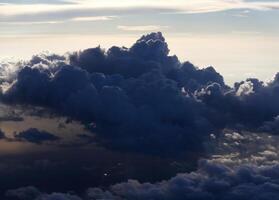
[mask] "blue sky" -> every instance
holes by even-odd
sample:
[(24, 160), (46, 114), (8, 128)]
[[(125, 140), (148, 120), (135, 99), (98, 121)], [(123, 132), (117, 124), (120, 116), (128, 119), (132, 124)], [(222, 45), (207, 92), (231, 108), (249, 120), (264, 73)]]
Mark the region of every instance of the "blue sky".
[(164, 0), (104, 0), (100, 1), (94, 0), (9, 0), (0, 0), (0, 42), (2, 47), (0, 51), (0, 58), (13, 57), (25, 59), (36, 53), (46, 50), (59, 53), (87, 48), (101, 44), (105, 48), (115, 44), (128, 46), (142, 34), (154, 31), (162, 31), (169, 42), (171, 50), (183, 60), (189, 60), (201, 67), (212, 65), (224, 74), (227, 81), (231, 83), (251, 75), (265, 80), (270, 78), (279, 68), (279, 60), (278, 56), (279, 48), (279, 28), (278, 24), (279, 12), (279, 1), (273, 0), (177, 0), (170, 1)]

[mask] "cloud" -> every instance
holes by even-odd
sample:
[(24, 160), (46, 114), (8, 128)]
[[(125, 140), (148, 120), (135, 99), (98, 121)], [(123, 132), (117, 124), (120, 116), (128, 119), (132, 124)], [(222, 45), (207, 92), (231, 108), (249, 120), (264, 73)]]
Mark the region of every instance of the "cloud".
[(36, 188), (32, 186), (27, 186), (29, 187), (24, 187), (12, 190), (7, 191), (6, 193), (6, 197), (9, 198), (20, 200), (61, 200), (80, 200), (82, 199), (75, 195), (59, 193), (45, 194), (41, 192)]
[(60, 139), (60, 138), (52, 134), (45, 131), (41, 131), (37, 129), (33, 128), (23, 131), (14, 135), (14, 136), (16, 140), (25, 141), (38, 144), (42, 144), (44, 142), (51, 141), (55, 141)]
[(63, 200), (82, 200), (81, 198), (75, 195), (59, 193), (53, 193), (51, 194), (45, 194), (38, 197), (38, 200), (58, 200), (56, 199)]
[(32, 20), (24, 20), (20, 19), (14, 20), (6, 20), (8, 21), (2, 20), (0, 23), (0, 24), (5, 25), (20, 25), (24, 26), (29, 25), (40, 25), (55, 24), (59, 24), (69, 22), (87, 22), (102, 21), (106, 21), (113, 20), (117, 18), (116, 16), (91, 16), (87, 17), (75, 17), (66, 19), (54, 20), (47, 20), (39, 21), (35, 20), (35, 22), (32, 18)]
[(152, 1), (145, 0), (141, 1), (131, 0), (124, 0), (120, 2), (116, 2), (112, 0), (107, 0), (95, 2), (84, 0), (77, 0), (73, 1), (69, 1), (65, 3), (61, 3), (57, 5), (50, 4), (42, 1), (35, 5), (33, 4), (25, 4), (21, 5), (17, 4), (3, 4), (0, 8), (0, 12), (2, 16), (8, 16), (26, 14), (33, 14), (45, 12), (60, 12), (77, 10), (86, 10), (90, 9), (91, 11), (101, 9), (106, 10), (110, 9), (111, 10), (119, 9), (120, 10), (128, 10), (142, 8), (142, 9), (165, 10), (171, 10), (176, 12), (193, 13), (202, 13), (215, 12), (236, 9), (250, 9), (257, 10), (278, 9), (279, 3), (274, 1), (256, 1), (250, 2), (242, 0), (234, 0), (230, 1), (220, 0), (193, 0), (185, 1), (177, 0), (170, 2), (166, 0)]
[(0, 128), (0, 139), (2, 139), (6, 138), (5, 134)]
[(279, 115), (275, 117), (274, 120), (269, 121), (265, 122), (264, 122), (263, 126), (259, 128), (260, 131), (267, 132), (271, 132), (275, 134), (279, 134)]
[[(278, 90), (279, 82), (279, 74), (277, 74), (273, 81), (266, 85), (261, 81), (257, 79), (250, 78), (245, 81), (239, 83), (235, 83), (235, 87), (230, 90), (224, 91), (221, 86), (217, 84), (213, 84), (208, 86), (200, 91), (196, 93), (198, 98), (202, 100), (208, 107), (212, 107), (216, 111), (223, 117), (227, 117), (226, 122), (228, 126), (240, 127), (243, 129), (249, 129), (255, 131), (259, 130), (259, 128), (263, 126), (266, 121), (271, 121), (278, 116), (279, 110), (278, 99), (279, 101), (279, 94)], [(266, 131), (269, 129), (265, 129)]]
[(87, 22), (85, 21), (103, 21), (112, 20), (116, 18), (116, 16), (94, 16), (92, 17), (80, 17), (72, 18), (71, 21), (75, 21), (79, 22), (83, 21)]
[(42, 3), (51, 4), (67, 4), (71, 3), (71, 4), (75, 2), (68, 0), (24, 0), (24, 2), (21, 0), (0, 0), (0, 4), (44, 4)]
[(117, 28), (124, 31), (156, 31), (165, 29), (169, 28), (168, 26), (152, 25), (136, 26), (127, 26), (119, 25)]
[(279, 75), (276, 76), (272, 82), (265, 84), (257, 79), (249, 78), (245, 81), (236, 83), (232, 89), (226, 85), (222, 76), (212, 67), (199, 69), (189, 62), (182, 63), (175, 55), (169, 55), (170, 50), (161, 32), (144, 35), (138, 39), (130, 48), (114, 46), (107, 50), (98, 47), (72, 53), (68, 57), (55, 55), (43, 55), (35, 56), (28, 62), (26, 67), (22, 68), (1, 97), (5, 103), (47, 107), (59, 113), (78, 120), (86, 124), (95, 124), (89, 128), (97, 134), (98, 141), (109, 148), (157, 154), (178, 154), (187, 151), (202, 152), (204, 148), (203, 143), (207, 141), (212, 131), (218, 131), (226, 127), (243, 130), (276, 132), (276, 123), (271, 122), (279, 115), (279, 95), (278, 91), (279, 83)]
[[(202, 138), (207, 137), (207, 133), (215, 127), (207, 114), (207, 108), (193, 97), (181, 92), (183, 87), (190, 91), (200, 88), (212, 82), (216, 82), (225, 87), (222, 77), (212, 68), (199, 70), (189, 63), (181, 64), (176, 56), (170, 56), (168, 46), (161, 33), (153, 33), (141, 37), (136, 43), (129, 48), (113, 47), (106, 51), (99, 47), (73, 53), (69, 57), (70, 65), (66, 65), (65, 58), (57, 56), (36, 56), (29, 62), (29, 66), (20, 70), (15, 81), (4, 94), (2, 99), (6, 102), (42, 106), (53, 109), (60, 113), (89, 124), (93, 122), (98, 126), (91, 128), (99, 135), (101, 143), (111, 148), (122, 149), (152, 153), (173, 153), (186, 150), (201, 151), (202, 147)], [(185, 77), (178, 77), (181, 72)], [(189, 73), (189, 78), (185, 75)]]
[(63, 23), (63, 21), (14, 21), (12, 22), (0, 22), (0, 24), (15, 25), (36, 25), (51, 24), (56, 24)]
[(16, 198), (20, 200), (33, 200), (37, 198), (40, 194), (40, 191), (36, 188), (32, 186), (27, 186), (29, 187), (17, 188), (19, 189), (10, 190), (6, 192), (6, 196), (9, 198)]
[(180, 174), (167, 181), (163, 181), (155, 184), (147, 183), (139, 183), (138, 181), (132, 180), (125, 183), (122, 183), (111, 186), (110, 190), (103, 193), (96, 189), (89, 189), (88, 193), (93, 199), (102, 198), (106, 198), (109, 194), (114, 197), (107, 199), (124, 199), (128, 200), (137, 199), (173, 199), (191, 199), (195, 200), (208, 199), (220, 200), (241, 199), (257, 199), (261, 200), (273, 198), (276, 199), (279, 192), (277, 171), (278, 167), (277, 164), (271, 167), (241, 166), (234, 169), (226, 167), (227, 166), (205, 161), (201, 161), (200, 166), (198, 171), (188, 174)]
[[(212, 162), (207, 160), (204, 160), (199, 163), (199, 167), (196, 172), (179, 174), (171, 179), (155, 183), (141, 183), (136, 180), (130, 180), (126, 182), (120, 183), (110, 186), (108, 190), (104, 190), (100, 188), (88, 188), (85, 199), (91, 199), (96, 200), (100, 199), (115, 200), (144, 200), (149, 199), (180, 200), (184, 199), (195, 200), (204, 200), (208, 199), (217, 200), (235, 200), (239, 199), (243, 200), (256, 199), (260, 200), (273, 199), (278, 199), (279, 188), (278, 183), (279, 178), (278, 173), (278, 165), (268, 166), (264, 166), (242, 165), (235, 168), (230, 168), (225, 165)], [(65, 194), (60, 193), (46, 194), (41, 192), (38, 196), (38, 190), (32, 187), (15, 189), (6, 192), (11, 197), (27, 197), (32, 195), (37, 197), (37, 199), (61, 199), (78, 200), (83, 199), (76, 196), (65, 193)], [(28, 198), (19, 198), (19, 200), (28, 200)]]

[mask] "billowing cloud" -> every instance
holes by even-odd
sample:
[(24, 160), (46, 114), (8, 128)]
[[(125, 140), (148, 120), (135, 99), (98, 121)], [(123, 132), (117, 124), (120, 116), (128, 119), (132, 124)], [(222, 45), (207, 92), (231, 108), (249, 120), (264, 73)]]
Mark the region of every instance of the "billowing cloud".
[[(255, 131), (262, 127), (262, 130), (268, 131), (267, 125), (271, 123), (268, 121), (273, 121), (278, 116), (279, 110), (279, 104), (277, 103), (279, 99), (279, 94), (278, 90), (279, 84), (279, 74), (277, 74), (273, 81), (265, 85), (264, 83), (256, 79), (248, 79), (239, 83), (235, 83), (235, 87), (230, 90), (224, 91), (220, 85), (215, 83), (208, 86), (200, 91), (196, 93), (197, 97), (210, 107), (217, 111), (222, 116), (227, 118), (227, 125), (232, 125), (235, 127), (239, 126), (240, 127), (254, 130)], [(273, 127), (269, 130), (272, 132)]]
[(151, 33), (140, 38), (130, 48), (122, 47), (112, 47), (106, 51), (100, 47), (93, 48), (73, 53), (68, 56), (50, 55), (43, 55), (35, 56), (28, 62), (26, 67), (22, 68), (2, 96), (4, 103), (40, 106), (52, 109), (61, 114), (78, 120), (89, 125), (92, 131), (96, 132), (101, 143), (111, 148), (126, 149), (152, 153), (176, 153), (186, 151), (202, 151), (203, 142), (209, 137), (211, 131), (217, 131), (225, 127), (257, 131), (261, 130), (276, 132), (277, 125), (271, 122), (279, 115), (279, 109), (278, 105), (279, 97), (278, 87), (279, 79), (277, 75), (273, 81), (267, 84), (255, 79), (250, 78), (245, 81), (238, 83), (232, 88), (225, 85), (223, 78), (213, 67), (199, 69), (189, 62), (181, 63), (176, 56), (169, 55), (168, 45), (161, 33)]
[(97, 124), (91, 128), (98, 133), (102, 142), (106, 145), (113, 148), (153, 152), (151, 153), (174, 152), (186, 150), (200, 151), (202, 147), (202, 138), (207, 137), (207, 133), (215, 128), (206, 107), (192, 96), (191, 92), (213, 82), (218, 82), (221, 86), (226, 87), (222, 77), (212, 67), (202, 70), (197, 69), (190, 63), (181, 64), (176, 56), (170, 56), (168, 46), (161, 33), (153, 33), (142, 37), (130, 48), (111, 47), (107, 52), (99, 47), (74, 53), (69, 56), (69, 65), (65, 65), (65, 58), (53, 55), (48, 57), (47, 56), (35, 57), (27, 64), (31, 65), (20, 70), (16, 80), (4, 94), (2, 99), (6, 102), (43, 106), (54, 109), (60, 113), (90, 124)]

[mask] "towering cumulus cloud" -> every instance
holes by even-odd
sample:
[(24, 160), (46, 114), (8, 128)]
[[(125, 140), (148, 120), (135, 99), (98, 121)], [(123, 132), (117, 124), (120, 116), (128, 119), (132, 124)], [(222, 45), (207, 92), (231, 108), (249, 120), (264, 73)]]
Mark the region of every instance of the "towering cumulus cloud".
[(209, 84), (215, 82), (225, 87), (222, 77), (211, 67), (203, 70), (199, 70), (189, 63), (180, 63), (176, 56), (169, 56), (168, 46), (161, 33), (152, 33), (141, 38), (130, 48), (111, 47), (107, 52), (98, 47), (74, 53), (69, 56), (69, 64), (64, 57), (54, 55), (50, 56), (36, 56), (23, 68), (19, 71), (15, 82), (3, 95), (3, 100), (10, 103), (35, 105), (48, 107), (67, 116), (72, 117), (87, 123), (95, 123), (94, 129), (98, 134), (102, 142), (110, 147), (143, 151), (154, 153), (159, 152), (177, 152), (177, 150), (200, 150), (202, 138), (215, 127), (210, 120), (207, 109), (202, 102), (197, 101), (192, 94), (193, 91)]
[(274, 133), (278, 132), (277, 124), (279, 112), (279, 90), (279, 75), (268, 86), (255, 79), (251, 79), (235, 84), (234, 89), (226, 86), (222, 76), (215, 71), (213, 67), (202, 69), (197, 68), (189, 62), (181, 63), (176, 56), (170, 56), (168, 46), (161, 33), (153, 33), (141, 37), (134, 45), (129, 48), (113, 47), (106, 51), (99, 47), (73, 53), (67, 58), (58, 55), (36, 56), (19, 71), (16, 78), (7, 91), (3, 92), (3, 101), (9, 103), (34, 105), (50, 108), (59, 113), (91, 125), (90, 127), (97, 133), (99, 141), (111, 148), (124, 149), (153, 153), (177, 153), (185, 150), (198, 151), (202, 150), (202, 143), (211, 131), (220, 129), (226, 126), (243, 127), (248, 129), (269, 131)]

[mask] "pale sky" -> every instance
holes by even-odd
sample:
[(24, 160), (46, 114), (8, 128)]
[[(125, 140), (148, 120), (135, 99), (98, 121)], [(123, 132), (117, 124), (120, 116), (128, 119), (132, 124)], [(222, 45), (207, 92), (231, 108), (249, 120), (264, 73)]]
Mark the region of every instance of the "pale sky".
[(273, 0), (150, 0), (28, 0), (0, 0), (0, 59), (13, 57), (19, 59), (26, 59), (37, 53), (48, 51), (56, 53), (62, 53), (96, 46), (100, 44), (103, 48), (107, 48), (113, 45), (130, 46), (140, 35), (154, 31), (162, 31), (168, 41), (172, 54), (177, 54), (181, 60), (188, 60), (200, 67), (212, 65), (224, 75), (226, 82), (231, 83), (253, 76), (266, 80), (271, 78), (279, 69), (279, 28), (278, 24), (279, 14), (279, 0)]

